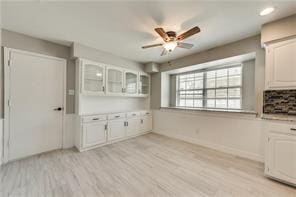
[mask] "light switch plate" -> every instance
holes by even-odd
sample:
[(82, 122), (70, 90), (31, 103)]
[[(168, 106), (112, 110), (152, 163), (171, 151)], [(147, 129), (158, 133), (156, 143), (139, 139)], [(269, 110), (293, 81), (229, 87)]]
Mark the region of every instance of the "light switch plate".
[(75, 90), (71, 89), (68, 90), (68, 95), (75, 95)]

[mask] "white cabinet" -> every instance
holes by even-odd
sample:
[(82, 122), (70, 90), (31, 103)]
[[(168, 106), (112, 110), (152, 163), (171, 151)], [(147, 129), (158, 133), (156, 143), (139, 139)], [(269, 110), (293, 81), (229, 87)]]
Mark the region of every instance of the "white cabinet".
[(99, 122), (93, 121), (95, 122), (91, 122), (83, 124), (82, 129), (83, 127), (83, 133), (82, 148), (85, 148), (105, 143), (107, 141), (106, 128), (107, 122), (105, 121), (97, 121)]
[(289, 125), (271, 124), (267, 132), (266, 148), (265, 157), (265, 174), (269, 176), (288, 183), (296, 185), (296, 125)]
[(129, 70), (125, 70), (124, 75), (124, 79), (125, 83), (124, 86), (125, 84), (124, 91), (125, 95), (136, 96), (138, 93), (138, 73), (134, 71)]
[(147, 132), (152, 130), (152, 116), (150, 115), (146, 115), (142, 117), (142, 124), (141, 128), (142, 132)]
[(140, 72), (139, 75), (139, 85), (138, 94), (141, 96), (148, 96), (150, 92), (150, 76), (148, 74)]
[(92, 61), (86, 60), (82, 60), (84, 61), (81, 61), (81, 87), (81, 93), (84, 94), (100, 95), (104, 94), (105, 90), (105, 66), (104, 64), (100, 64)]
[(150, 76), (144, 72), (140, 72), (133, 70), (129, 70), (121, 67), (103, 64), (88, 60), (82, 59), (77, 59), (76, 64), (76, 89), (79, 90), (79, 94), (77, 98), (77, 103), (79, 103), (79, 96), (82, 95), (114, 96), (144, 97), (149, 96), (150, 90)]
[(140, 112), (129, 112), (131, 113), (127, 113), (127, 128), (126, 132), (127, 136), (131, 136), (136, 135), (140, 133), (141, 133), (141, 121)]
[(287, 89), (296, 88), (296, 38), (288, 40), (271, 44), (266, 47), (266, 89)]
[(109, 66), (107, 66), (106, 71), (106, 94), (111, 95), (122, 95), (123, 89), (123, 70), (117, 67)]
[(152, 130), (152, 115), (150, 111), (137, 111), (135, 112), (122, 113), (110, 114), (92, 115), (82, 116), (77, 116), (76, 126), (75, 145), (79, 151), (84, 151), (92, 149), (103, 145), (112, 143), (116, 141), (123, 140), (128, 138), (137, 136), (148, 132)]
[(125, 137), (126, 133), (126, 121), (125, 114), (110, 114), (112, 115), (108, 115), (108, 140), (112, 140), (111, 141), (120, 139)]

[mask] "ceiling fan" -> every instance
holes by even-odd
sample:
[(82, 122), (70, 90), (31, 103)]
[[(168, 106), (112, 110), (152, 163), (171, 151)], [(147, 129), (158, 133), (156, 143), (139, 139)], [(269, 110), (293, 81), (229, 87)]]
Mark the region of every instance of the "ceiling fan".
[(155, 47), (163, 46), (164, 48), (161, 54), (161, 56), (163, 56), (167, 54), (168, 52), (172, 52), (176, 47), (178, 47), (186, 49), (190, 49), (195, 45), (191, 44), (182, 42), (181, 41), (191, 36), (200, 32), (200, 28), (196, 26), (189, 30), (177, 36), (175, 31), (169, 31), (165, 32), (163, 28), (155, 28), (154, 30), (161, 36), (165, 43), (161, 44), (163, 43), (149, 45), (143, 46), (141, 47), (144, 49)]

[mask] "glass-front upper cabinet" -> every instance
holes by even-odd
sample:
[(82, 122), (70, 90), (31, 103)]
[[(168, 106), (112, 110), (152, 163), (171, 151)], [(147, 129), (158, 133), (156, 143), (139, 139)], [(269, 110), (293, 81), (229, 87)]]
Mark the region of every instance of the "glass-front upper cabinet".
[(104, 94), (105, 90), (105, 65), (94, 62), (87, 60), (82, 60), (82, 78), (81, 93), (84, 94), (90, 94), (99, 95)]
[(124, 93), (127, 95), (137, 95), (138, 91), (137, 93), (138, 85), (138, 72), (125, 70), (124, 79), (125, 77), (125, 82)]
[(107, 74), (106, 83), (106, 90), (107, 94), (112, 95), (118, 95), (123, 93), (123, 70), (120, 68), (116, 67), (108, 66), (106, 70), (106, 76)]
[(139, 89), (138, 91), (139, 95), (144, 96), (148, 96), (150, 91), (150, 76), (148, 74), (144, 73), (139, 73)]

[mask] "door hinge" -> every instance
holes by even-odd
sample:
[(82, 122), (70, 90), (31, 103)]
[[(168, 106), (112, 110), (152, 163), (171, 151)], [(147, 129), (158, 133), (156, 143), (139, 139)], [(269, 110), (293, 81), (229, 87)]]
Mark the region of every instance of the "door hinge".
[(268, 137), (268, 143), (270, 141), (270, 137)]
[(11, 66), (11, 60), (9, 58), (8, 62), (8, 66)]
[(108, 129), (108, 125), (106, 123), (105, 128), (106, 131)]
[(9, 99), (7, 102), (8, 107), (11, 107), (11, 101)]

